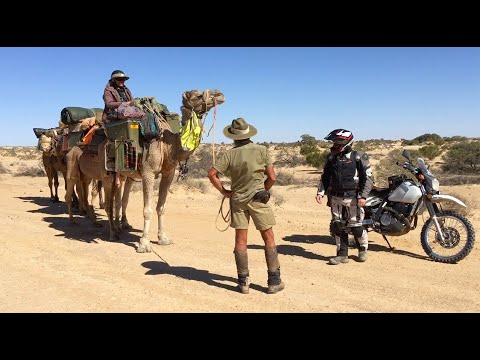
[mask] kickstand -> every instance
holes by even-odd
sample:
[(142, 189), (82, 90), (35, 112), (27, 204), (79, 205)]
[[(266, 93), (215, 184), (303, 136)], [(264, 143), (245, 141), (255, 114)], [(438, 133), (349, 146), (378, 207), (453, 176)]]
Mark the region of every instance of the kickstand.
[(382, 236), (387, 243), (391, 251), (395, 250), (393, 249), (395, 248), (391, 246), (385, 235), (382, 234)]

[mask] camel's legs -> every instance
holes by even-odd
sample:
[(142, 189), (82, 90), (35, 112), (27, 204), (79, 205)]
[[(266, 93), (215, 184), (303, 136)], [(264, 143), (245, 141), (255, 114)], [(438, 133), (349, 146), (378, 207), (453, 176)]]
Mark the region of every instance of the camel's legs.
[(143, 209), (144, 223), (143, 232), (137, 252), (143, 253), (144, 252), (151, 252), (151, 245), (148, 236), (149, 231), (152, 212), (151, 206), (151, 202), (153, 193), (154, 181), (154, 175), (152, 171), (146, 171), (143, 169), (142, 177), (142, 181), (144, 202), (144, 211)]
[(104, 210), (105, 206), (105, 205), (103, 197), (102, 186), (102, 182), (101, 180), (97, 180), (93, 182), (91, 193), (91, 201), (92, 205), (93, 205), (97, 196), (99, 197), (99, 208)]
[(105, 208), (105, 204), (103, 196), (102, 186), (102, 182), (103, 181), (99, 180), (97, 182), (98, 195), (99, 199), (99, 207), (100, 209), (104, 209)]
[(75, 222), (73, 218), (72, 207), (72, 194), (74, 191), (75, 179), (68, 179), (66, 183), (67, 185), (66, 193), (65, 197), (65, 201), (67, 205), (70, 223), (74, 224)]
[(105, 191), (105, 209), (107, 213), (110, 228), (109, 241), (118, 241), (119, 237), (117, 229), (114, 222), (113, 211), (113, 203), (115, 194), (118, 190), (115, 183), (115, 176), (112, 176), (110, 181), (109, 179), (103, 180), (103, 184)]
[(114, 221), (117, 231), (120, 231), (121, 227), (120, 220), (120, 211), (122, 204), (122, 187), (124, 182), (122, 178), (120, 181), (120, 185), (118, 187), (115, 181), (114, 187), (115, 185), (114, 196)]
[[(58, 196), (58, 188), (59, 184), (58, 179), (58, 174), (52, 163), (52, 157), (50, 156), (43, 156), (42, 161), (43, 159), (43, 164), (47, 175), (49, 188), (50, 190), (50, 198), (53, 202), (57, 202), (59, 201)], [(55, 188), (55, 194), (54, 196), (53, 189), (53, 185)]]
[(169, 188), (172, 182), (174, 177), (175, 171), (172, 171), (166, 174), (163, 174), (160, 182), (158, 200), (156, 209), (158, 218), (158, 243), (161, 245), (166, 245), (173, 244), (173, 241), (169, 240), (165, 232), (164, 219), (166, 200)]
[(54, 168), (52, 166), (52, 172), (54, 183), (55, 193), (54, 200), (55, 202), (59, 202), (58, 191), (59, 184), (58, 171)]
[(129, 197), (130, 193), (134, 180), (130, 178), (127, 178), (125, 182), (123, 191), (122, 200), (122, 209), (121, 228), (123, 229), (130, 230), (133, 228), (132, 227), (128, 222), (126, 214), (126, 209), (129, 201)]
[[(78, 209), (79, 207), (79, 202), (78, 198), (74, 189), (73, 190), (71, 195), (72, 199), (72, 203), (71, 206)], [(62, 171), (62, 173), (64, 180), (65, 186), (65, 190), (67, 193), (67, 173), (66, 171)]]

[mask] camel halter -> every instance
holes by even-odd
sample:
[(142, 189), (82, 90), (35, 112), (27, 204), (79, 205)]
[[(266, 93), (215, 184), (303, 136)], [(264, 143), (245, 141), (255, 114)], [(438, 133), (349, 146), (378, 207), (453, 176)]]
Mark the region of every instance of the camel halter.
[[(215, 224), (218, 231), (224, 232), (230, 227), (231, 221), (231, 203), (229, 200), (229, 208), (226, 214), (224, 214), (223, 205), (224, 201), (228, 198), (224, 196), (221, 202), (221, 204), (215, 220)], [(218, 226), (218, 218), (220, 214), (227, 225), (224, 229), (220, 229)]]

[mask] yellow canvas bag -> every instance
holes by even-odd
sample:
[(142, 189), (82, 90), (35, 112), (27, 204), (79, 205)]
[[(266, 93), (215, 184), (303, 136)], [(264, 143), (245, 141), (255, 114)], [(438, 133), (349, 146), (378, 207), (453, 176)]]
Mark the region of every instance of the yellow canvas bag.
[(182, 148), (186, 151), (192, 151), (196, 149), (199, 145), (201, 140), (203, 127), (202, 124), (195, 111), (192, 111), (190, 118), (187, 122), (180, 130), (181, 144)]

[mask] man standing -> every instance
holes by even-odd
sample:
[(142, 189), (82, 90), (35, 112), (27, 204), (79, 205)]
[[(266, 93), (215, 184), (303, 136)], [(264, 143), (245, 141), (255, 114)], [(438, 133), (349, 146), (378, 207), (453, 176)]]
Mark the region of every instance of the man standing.
[[(254, 126), (250, 125), (242, 118), (238, 118), (232, 121), (231, 126), (225, 127), (223, 132), (226, 137), (234, 140), (234, 147), (224, 153), (209, 171), (208, 176), (215, 188), (220, 191), (223, 196), (230, 198), (231, 212), (231, 227), (235, 229), (235, 244), (234, 253), (238, 276), (239, 291), (244, 294), (248, 294), (250, 285), (247, 250), (248, 226), (251, 217), (265, 244), (265, 254), (268, 272), (268, 294), (274, 294), (284, 289), (285, 286), (280, 277), (280, 266), (272, 227), (276, 224), (273, 209), (267, 203), (270, 197), (269, 191), (277, 179), (268, 151), (267, 147), (253, 143), (250, 138), (256, 134), (257, 130)], [(218, 177), (219, 172), (231, 179), (231, 190), (226, 190)]]
[(364, 208), (367, 196), (373, 186), (373, 177), (367, 154), (360, 151), (352, 151), (353, 135), (351, 131), (343, 129), (337, 129), (330, 132), (324, 139), (333, 142), (331, 153), (328, 157), (318, 185), (316, 200), (320, 205), (327, 189), (331, 197), (332, 231), (336, 240), (337, 250), (337, 255), (329, 260), (329, 264), (335, 265), (348, 262), (348, 235), (347, 228), (352, 233), (359, 247), (358, 261), (363, 262), (367, 260), (368, 234), (362, 223), (365, 215)]

